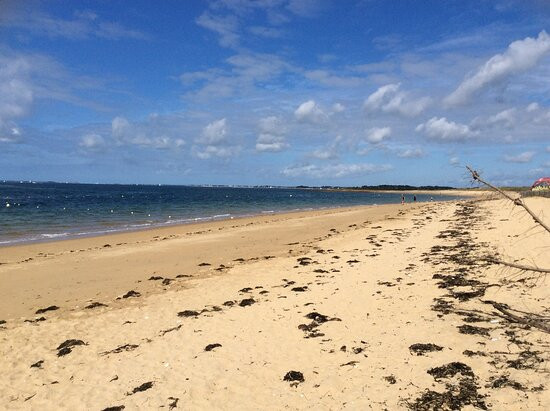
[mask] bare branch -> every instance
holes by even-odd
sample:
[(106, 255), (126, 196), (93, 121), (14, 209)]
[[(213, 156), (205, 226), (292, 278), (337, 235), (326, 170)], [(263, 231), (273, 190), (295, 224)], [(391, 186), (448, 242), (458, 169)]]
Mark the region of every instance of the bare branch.
[(501, 317), (506, 319), (509, 321), (523, 324), (531, 326), (536, 328), (547, 333), (550, 333), (550, 325), (547, 320), (541, 319), (540, 317), (538, 318), (534, 315), (527, 315), (523, 317), (512, 313), (510, 308), (506, 304), (502, 304), (494, 301), (484, 301), (485, 303), (490, 304), (502, 314)]
[(550, 269), (541, 268), (534, 266), (530, 266), (524, 265), (508, 262), (491, 257), (486, 257), (485, 260), (492, 263), (503, 265), (514, 268), (524, 271), (531, 271), (543, 273), (548, 274), (550, 274)]
[(468, 166), (466, 167), (470, 172), (474, 180), (478, 181), (488, 187), (497, 192), (509, 200), (515, 205), (524, 208), (527, 213), (541, 226), (550, 234), (550, 227), (541, 220), (525, 203), (521, 197), (515, 198), (501, 189), (487, 182), (482, 179), (477, 171)]

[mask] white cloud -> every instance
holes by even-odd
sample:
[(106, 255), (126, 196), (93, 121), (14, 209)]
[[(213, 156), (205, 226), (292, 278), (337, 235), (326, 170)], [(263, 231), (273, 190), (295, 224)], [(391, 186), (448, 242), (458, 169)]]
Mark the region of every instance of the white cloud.
[(334, 159), (338, 157), (340, 146), (343, 140), (342, 136), (338, 135), (335, 140), (325, 147), (319, 148), (310, 153), (311, 157), (313, 157), (322, 160)]
[(449, 159), (449, 164), (454, 165), (458, 165), (460, 164), (460, 160), (459, 157), (454, 156)]
[(126, 118), (119, 116), (115, 117), (111, 123), (111, 133), (117, 145), (123, 145), (128, 144), (157, 149), (181, 149), (185, 144), (185, 140), (181, 138), (167, 136), (166, 133), (170, 133), (171, 135), (178, 134), (178, 129), (174, 130), (167, 128), (161, 124), (154, 124), (160, 117), (154, 114), (149, 117), (149, 122), (139, 123), (130, 123)]
[(200, 26), (216, 33), (220, 36), (219, 42), (222, 47), (234, 47), (238, 46), (239, 41), (238, 26), (238, 22), (235, 16), (229, 15), (225, 16), (213, 15), (209, 12), (205, 12), (196, 19), (196, 23)]
[(332, 111), (335, 113), (339, 113), (345, 111), (345, 106), (340, 103), (334, 103), (332, 107)]
[(444, 99), (445, 104), (449, 106), (454, 106), (464, 104), (469, 101), (474, 94), (486, 87), (494, 83), (502, 80), (514, 74), (517, 74), (525, 71), (536, 65), (543, 56), (550, 51), (550, 37), (545, 31), (541, 31), (536, 39), (529, 37), (511, 43), (506, 51), (502, 54), (498, 54), (492, 57), (476, 72), (461, 83), (458, 88)]
[(507, 162), (516, 163), (527, 163), (531, 162), (532, 159), (536, 153), (532, 151), (527, 151), (521, 153), (517, 155), (505, 155), (503, 159)]
[(222, 119), (214, 121), (205, 126), (200, 136), (194, 141), (199, 145), (192, 148), (196, 156), (201, 159), (209, 159), (214, 157), (227, 158), (237, 155), (240, 151), (240, 147), (232, 144), (227, 138), (228, 130), (226, 119), (222, 117)]
[(442, 142), (453, 142), (464, 141), (476, 136), (479, 133), (473, 131), (466, 125), (447, 120), (445, 117), (440, 118), (434, 117), (424, 123), (420, 124), (416, 127), (416, 132), (422, 132), (430, 138)]
[(28, 113), (34, 98), (32, 88), (29, 79), (29, 73), (31, 69), (30, 61), (22, 57), (16, 57), (12, 58), (0, 55), (0, 142), (15, 142), (20, 140), (21, 136), (21, 130), (14, 121)]
[(255, 147), (258, 152), (279, 152), (289, 147), (289, 145), (285, 139), (286, 128), (280, 119), (274, 116), (271, 116), (260, 119), (259, 124), (260, 133), (256, 141), (256, 145)]
[(222, 119), (212, 122), (206, 126), (204, 128), (200, 137), (196, 139), (196, 142), (201, 144), (208, 145), (215, 145), (225, 141), (227, 133), (227, 128), (226, 119), (222, 117)]
[(302, 122), (319, 123), (326, 122), (327, 116), (314, 100), (310, 100), (303, 103), (295, 110), (294, 114), (297, 120)]
[(83, 150), (91, 152), (101, 152), (105, 150), (106, 146), (105, 141), (101, 135), (95, 134), (87, 134), (82, 137), (79, 145)]
[(399, 114), (408, 117), (413, 117), (420, 114), (430, 105), (431, 101), (430, 97), (425, 97), (414, 99), (406, 92), (400, 90), (400, 83), (390, 84), (380, 87), (366, 99), (363, 106), (366, 112), (371, 112), (382, 111), (382, 112)]
[(419, 158), (424, 157), (425, 154), (423, 150), (419, 148), (413, 148), (415, 149), (410, 148), (412, 149), (405, 149), (397, 153), (397, 156), (401, 158)]
[(321, 178), (337, 178), (346, 177), (352, 175), (362, 175), (386, 171), (387, 171), (393, 168), (389, 165), (377, 165), (365, 163), (360, 164), (331, 164), (322, 166), (314, 165), (291, 166), (282, 170), (282, 174), (287, 177), (298, 178), (298, 177)]
[(508, 129), (513, 128), (516, 124), (517, 120), (516, 115), (518, 109), (512, 108), (510, 109), (504, 110), (494, 115), (487, 118), (477, 117), (471, 122), (471, 127), (474, 129), (481, 129), (485, 127), (502, 126)]
[(388, 138), (391, 136), (391, 129), (390, 127), (386, 127), (378, 128), (374, 127), (367, 131), (367, 133), (366, 140), (369, 142), (374, 144), (379, 143)]
[(95, 13), (88, 11), (74, 13), (74, 18), (65, 19), (56, 17), (39, 11), (35, 3), (19, 2), (11, 2), (10, 7), (2, 7), (3, 14), (0, 18), (0, 27), (7, 27), (11, 28), (38, 36), (61, 37), (71, 40), (80, 40), (94, 38), (105, 38), (113, 40), (126, 39), (148, 39), (147, 35), (139, 31), (127, 28), (118, 23), (112, 22), (104, 21)]
[(529, 104), (526, 109), (527, 112), (532, 112), (537, 111), (540, 107), (538, 103), (534, 102), (534, 103)]

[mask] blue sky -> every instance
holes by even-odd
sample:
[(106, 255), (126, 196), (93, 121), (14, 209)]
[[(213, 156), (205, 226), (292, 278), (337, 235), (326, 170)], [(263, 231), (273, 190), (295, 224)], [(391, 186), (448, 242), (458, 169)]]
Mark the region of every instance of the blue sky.
[(550, 172), (550, 3), (544, 0), (522, 1), (257, 0), (181, 1), (0, 1), (0, 179), (127, 183), (329, 185), (397, 184), (469, 186), (465, 165), (472, 165), (497, 184), (525, 185)]

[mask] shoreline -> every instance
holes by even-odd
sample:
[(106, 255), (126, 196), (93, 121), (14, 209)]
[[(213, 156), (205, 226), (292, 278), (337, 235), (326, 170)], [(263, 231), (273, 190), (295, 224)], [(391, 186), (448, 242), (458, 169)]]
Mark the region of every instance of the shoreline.
[[(271, 211), (263, 211), (253, 214), (233, 215), (227, 214), (185, 219), (172, 223), (167, 221), (163, 223), (152, 223), (142, 224), (138, 227), (126, 227), (122, 226), (104, 230), (78, 233), (69, 232), (61, 233), (57, 233), (37, 234), (47, 238), (25, 239), (11, 241), (7, 240), (0, 242), (0, 251), (5, 248), (62, 241), (99, 237), (128, 233), (167, 228), (205, 224), (222, 221), (236, 221), (245, 218), (252, 218), (264, 216), (279, 215), (307, 212), (329, 210), (339, 210), (358, 207), (382, 206), (400, 203), (395, 203), (373, 204), (366, 204), (351, 206), (346, 205), (340, 206), (315, 208), (313, 207), (293, 210)], [(488, 193), (484, 192), (472, 193), (469, 194), (463, 190), (427, 191), (413, 191), (373, 190), (333, 190), (327, 189), (326, 191), (364, 192), (411, 195), (418, 194), (432, 194), (437, 196), (460, 197), (470, 198), (477, 197)], [(446, 200), (437, 199), (433, 201), (455, 201), (458, 199), (453, 198)], [(419, 204), (428, 202), (429, 201), (419, 202)], [(413, 203), (411, 200), (406, 202)], [(74, 229), (78, 231), (82, 229)]]
[[(60, 306), (60, 300), (72, 301), (71, 305), (66, 307), (69, 311), (98, 295), (112, 299), (127, 292), (131, 283), (141, 282), (142, 293), (153, 293), (157, 287), (148, 283), (147, 279), (162, 272), (172, 278), (179, 274), (192, 275), (192, 280), (211, 274), (212, 268), (222, 265), (227, 267), (236, 259), (242, 258), (246, 260), (261, 256), (284, 256), (293, 248), (293, 254), (302, 253), (309, 248), (305, 245), (327, 234), (331, 228), (343, 233), (357, 220), (374, 222), (397, 218), (400, 213), (438, 202), (424, 203), (394, 204), (360, 206), (293, 212), (170, 226), (103, 235), (0, 247), (0, 281), (4, 286), (0, 291), (0, 319), (33, 315), (34, 309), (54, 305)], [(182, 249), (181, 256), (186, 261), (181, 261), (174, 255), (178, 249)], [(159, 253), (167, 256), (166, 260), (158, 262)], [(220, 252), (212, 256), (212, 247)], [(293, 243), (300, 244), (298, 248), (288, 246)], [(133, 270), (128, 270), (130, 258)], [(209, 264), (201, 267), (202, 262)]]

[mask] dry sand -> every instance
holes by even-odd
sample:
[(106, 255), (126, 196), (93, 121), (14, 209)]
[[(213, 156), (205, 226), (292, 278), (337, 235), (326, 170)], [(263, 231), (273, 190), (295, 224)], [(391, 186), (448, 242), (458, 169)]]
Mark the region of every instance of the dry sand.
[[(531, 228), (531, 220), (502, 201), (467, 201), (330, 210), (255, 218), (0, 249), (0, 319), (7, 322), (0, 326), (0, 409), (102, 409), (117, 406), (133, 409), (444, 409), (448, 408), (511, 410), (547, 409), (550, 402), (548, 391), (549, 334), (533, 326), (511, 322), (497, 308), (522, 317), (527, 312), (549, 316), (547, 278), (528, 275), (486, 263), (479, 256), (498, 253), (501, 258), (550, 266), (550, 234)], [(550, 199), (528, 198), (529, 203), (549, 220)], [(34, 313), (53, 304), (60, 309)], [(116, 299), (132, 290), (136, 295)], [(87, 309), (92, 302), (106, 304)]]

